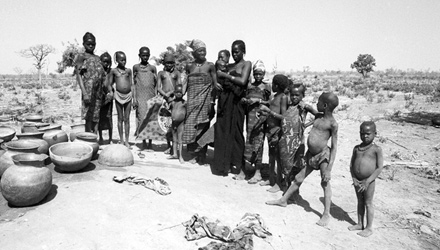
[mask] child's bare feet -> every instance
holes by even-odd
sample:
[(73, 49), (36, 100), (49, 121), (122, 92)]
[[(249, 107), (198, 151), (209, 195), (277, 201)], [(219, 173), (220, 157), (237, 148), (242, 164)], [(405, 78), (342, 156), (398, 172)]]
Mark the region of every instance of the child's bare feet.
[(259, 185), (262, 186), (266, 186), (270, 185), (270, 181), (268, 180), (267, 180), (260, 182)]
[(171, 148), (170, 147), (168, 148), (164, 151), (164, 154), (170, 154), (171, 152)]
[(266, 204), (269, 205), (275, 205), (283, 207), (286, 207), (287, 205), (287, 201), (281, 200), (283, 199), (279, 199), (277, 200), (267, 201)]
[(166, 158), (168, 159), (179, 159), (177, 155), (171, 155)]
[(324, 214), (321, 218), (316, 224), (320, 226), (327, 226), (330, 220), (330, 216), (328, 214)]
[(255, 184), (261, 181), (262, 181), (261, 175), (260, 177), (253, 176), (255, 177), (253, 177), (249, 180), (248, 181), (249, 184)]
[(350, 226), (348, 228), (349, 231), (362, 230), (363, 230), (363, 226), (359, 224), (354, 225)]
[(282, 191), (280, 187), (279, 188), (278, 184), (275, 184), (275, 185), (267, 190), (268, 192), (275, 193), (281, 191)]
[(125, 143), (124, 141), (124, 145), (128, 148), (131, 148), (130, 144), (126, 141)]
[(357, 234), (363, 237), (368, 237), (372, 235), (373, 233), (372, 229), (367, 228), (358, 233)]
[(190, 161), (189, 159), (189, 163), (194, 164), (198, 163), (197, 162), (197, 157), (192, 158)]
[(179, 160), (180, 163), (183, 164), (184, 164), (184, 161), (182, 157), (180, 157)]
[(238, 175), (233, 176), (233, 179), (236, 180), (243, 180), (247, 177), (246, 176), (242, 170)]

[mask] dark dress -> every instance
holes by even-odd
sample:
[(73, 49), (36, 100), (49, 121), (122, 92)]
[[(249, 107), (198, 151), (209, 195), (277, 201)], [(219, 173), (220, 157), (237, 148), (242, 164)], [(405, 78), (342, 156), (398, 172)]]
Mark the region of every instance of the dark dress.
[[(223, 86), (224, 90), (218, 94), (218, 101), (217, 118), (215, 126), (214, 155), (214, 162), (212, 166), (212, 174), (226, 176), (230, 171), (235, 174), (239, 174), (243, 163), (244, 147), (243, 124), (244, 126), (245, 111), (240, 99), (244, 97), (245, 87), (238, 86), (226, 81)], [(240, 77), (241, 75), (232, 70), (231, 75)], [(236, 168), (231, 168), (232, 166), (236, 166)]]

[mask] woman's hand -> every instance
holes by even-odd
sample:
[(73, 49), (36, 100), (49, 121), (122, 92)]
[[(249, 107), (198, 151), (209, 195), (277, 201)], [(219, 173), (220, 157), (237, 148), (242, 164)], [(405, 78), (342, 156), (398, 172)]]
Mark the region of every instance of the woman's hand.
[(85, 93), (84, 92), (82, 96), (83, 98), (83, 102), (86, 104), (90, 104), (91, 102), (89, 95)]
[(268, 107), (264, 105), (260, 105), (259, 110), (260, 108), (261, 113), (266, 114), (270, 113), (271, 111), (269, 107), (268, 109)]
[(215, 82), (215, 89), (217, 89), (219, 91), (223, 91), (223, 88), (221, 84), (217, 82), (216, 84)]

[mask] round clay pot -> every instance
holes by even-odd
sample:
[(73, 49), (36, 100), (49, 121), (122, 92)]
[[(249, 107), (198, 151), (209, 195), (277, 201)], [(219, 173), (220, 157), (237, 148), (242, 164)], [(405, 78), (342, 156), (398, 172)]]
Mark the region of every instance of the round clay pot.
[(9, 126), (0, 126), (0, 139), (1, 139), (5, 142), (11, 141), (14, 137), (16, 133), (15, 129)]
[(68, 140), (68, 138), (67, 133), (62, 130), (61, 129), (61, 125), (53, 125), (51, 126), (38, 129), (38, 131), (43, 132), (44, 132), (43, 137), (44, 140), (48, 143), (49, 147), (58, 143), (65, 142), (69, 141)]
[(30, 206), (38, 203), (44, 199), (50, 191), (52, 184), (52, 172), (46, 167), (44, 167), (44, 162), (47, 157), (46, 155), (30, 154), (20, 154), (12, 156), (16, 165), (9, 167), (3, 174), (0, 183), (2, 195), (12, 206)]
[(71, 131), (69, 135), (70, 139), (70, 141), (74, 141), (76, 138), (76, 133), (81, 132), (85, 132), (85, 124), (76, 124), (71, 126)]
[(33, 132), (38, 132), (38, 129), (50, 126), (50, 124), (48, 123), (41, 123), (29, 122), (25, 122), (22, 127), (21, 130), (22, 133)]
[(16, 140), (18, 141), (13, 141), (7, 142), (2, 144), (2, 148), (3, 148), (7, 151), (2, 155), (0, 157), (0, 177), (4, 173), (6, 169), (15, 164), (14, 163), (11, 156), (24, 153), (34, 153), (39, 154), (38, 150), (39, 144), (36, 143), (28, 140)]
[(61, 170), (65, 172), (74, 172), (78, 171), (82, 169), (88, 165), (92, 157), (93, 153), (93, 149), (91, 146), (84, 143), (80, 143), (62, 142), (64, 143), (59, 143), (50, 147), (49, 152), (50, 157), (55, 166), (56, 166)]
[(98, 159), (98, 163), (112, 167), (120, 167), (129, 166), (134, 164), (134, 158), (132, 153), (126, 146), (119, 144), (112, 144), (107, 146), (101, 151), (101, 152)]
[(76, 139), (72, 142), (79, 143), (84, 143), (90, 145), (93, 149), (93, 154), (92, 159), (94, 159), (97, 155), (97, 153), (99, 149), (98, 137), (96, 134), (89, 132), (79, 132), (77, 133), (76, 134)]
[(34, 114), (32, 114), (25, 117), (25, 119), (26, 121), (31, 122), (42, 122), (43, 117), (40, 115)]
[(9, 115), (1, 115), (0, 118), (0, 124), (3, 123), (7, 123), (11, 121), (12, 119), (13, 118)]
[(48, 150), (49, 146), (48, 142), (46, 142), (43, 138), (44, 132), (30, 132), (26, 133), (16, 134), (18, 140), (32, 140), (32, 141), (37, 143), (40, 145), (38, 149), (39, 152), (43, 154), (48, 154)]

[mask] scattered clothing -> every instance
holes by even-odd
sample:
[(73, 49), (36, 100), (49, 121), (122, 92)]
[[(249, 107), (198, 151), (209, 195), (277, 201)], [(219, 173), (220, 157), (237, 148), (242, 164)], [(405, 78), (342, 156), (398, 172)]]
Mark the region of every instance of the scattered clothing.
[(261, 238), (265, 238), (272, 235), (268, 230), (263, 220), (259, 214), (246, 213), (242, 218), (235, 229), (231, 230), (229, 226), (225, 226), (218, 220), (213, 221), (204, 216), (200, 217), (198, 214), (194, 214), (189, 221), (182, 223), (186, 228), (185, 237), (188, 241), (195, 240), (205, 237), (223, 241), (224, 242), (212, 242), (200, 249), (205, 250), (213, 250), (217, 249), (230, 250), (253, 250), (253, 244), (252, 235), (256, 235)]
[(138, 185), (141, 185), (156, 192), (157, 193), (163, 195), (167, 195), (171, 193), (171, 190), (168, 183), (164, 180), (158, 177), (154, 178), (156, 179), (151, 179), (135, 175), (131, 174), (133, 175), (114, 176), (113, 179), (116, 182), (121, 183), (125, 181), (131, 183)]
[(122, 105), (128, 103), (132, 100), (132, 92), (130, 91), (129, 93), (125, 94), (121, 93), (116, 90), (114, 92), (114, 97), (117, 102)]

